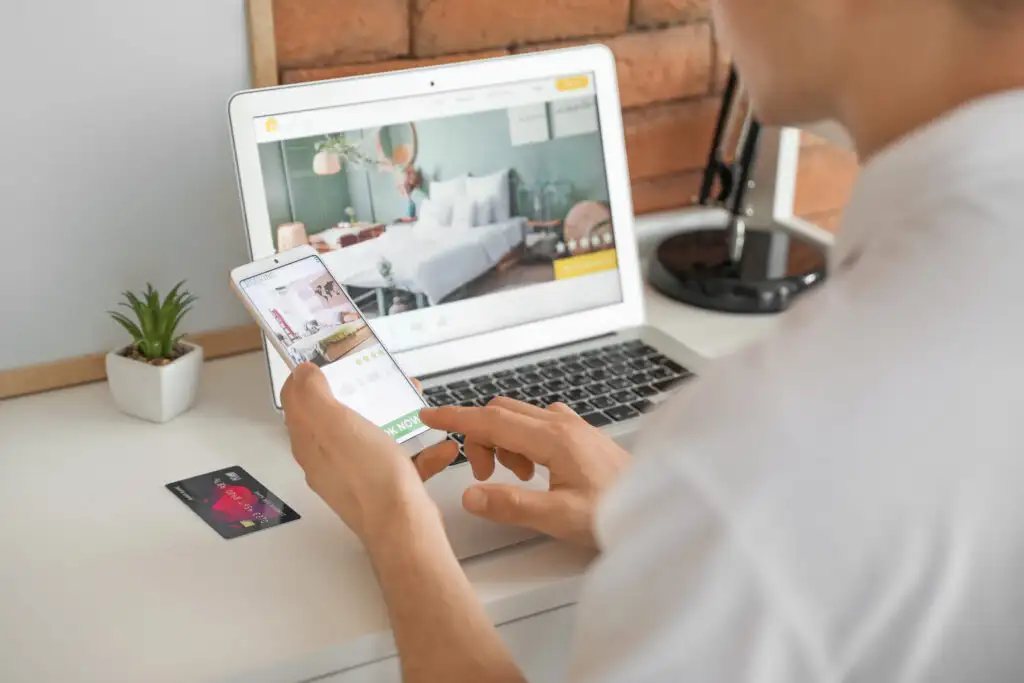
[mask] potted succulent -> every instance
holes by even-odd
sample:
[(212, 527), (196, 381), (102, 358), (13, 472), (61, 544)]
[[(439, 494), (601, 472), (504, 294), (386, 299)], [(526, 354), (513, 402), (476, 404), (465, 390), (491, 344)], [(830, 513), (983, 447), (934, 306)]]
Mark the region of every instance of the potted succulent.
[(185, 341), (176, 331), (197, 297), (182, 289), (183, 281), (175, 285), (163, 299), (150, 283), (140, 296), (127, 290), (120, 305), (134, 313), (134, 319), (120, 312), (108, 311), (112, 318), (132, 336), (132, 342), (128, 346), (112, 351), (105, 356), (108, 381), (115, 404), (125, 413), (154, 422), (165, 422), (190, 409), (196, 397), (203, 358), (203, 348)]

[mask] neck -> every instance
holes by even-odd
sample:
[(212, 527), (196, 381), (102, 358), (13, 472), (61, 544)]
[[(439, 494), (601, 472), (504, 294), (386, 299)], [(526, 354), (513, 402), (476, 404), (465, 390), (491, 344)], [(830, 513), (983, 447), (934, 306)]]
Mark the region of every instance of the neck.
[(990, 95), (1024, 87), (1024, 19), (1001, 28), (978, 26), (964, 29), (963, 19), (943, 22), (940, 17), (930, 18), (932, 26), (920, 27), (930, 19), (918, 17), (920, 35), (929, 37), (916, 43), (906, 40), (882, 43), (899, 45), (899, 54), (885, 54), (880, 49), (850, 69), (846, 91), (851, 94), (837, 105), (838, 118), (846, 127), (855, 142), (860, 158), (865, 161), (904, 136), (968, 102)]

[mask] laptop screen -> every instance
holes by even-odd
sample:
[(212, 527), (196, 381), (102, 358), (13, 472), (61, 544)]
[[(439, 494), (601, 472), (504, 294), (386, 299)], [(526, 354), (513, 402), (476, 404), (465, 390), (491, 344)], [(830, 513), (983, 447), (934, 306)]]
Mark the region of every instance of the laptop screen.
[(399, 352), (616, 303), (622, 300), (593, 75), (576, 74), (473, 89), (259, 117), (254, 123), (273, 242), (278, 252), (306, 242), (314, 246), (391, 351)]

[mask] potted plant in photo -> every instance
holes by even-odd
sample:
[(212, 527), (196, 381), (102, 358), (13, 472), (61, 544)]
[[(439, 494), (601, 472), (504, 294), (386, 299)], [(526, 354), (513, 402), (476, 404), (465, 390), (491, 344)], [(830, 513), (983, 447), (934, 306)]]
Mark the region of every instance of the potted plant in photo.
[(177, 331), (185, 315), (189, 312), (196, 297), (183, 289), (184, 281), (175, 285), (163, 299), (150, 283), (139, 296), (129, 290), (123, 293), (124, 300), (119, 304), (131, 311), (133, 318), (119, 311), (108, 311), (111, 317), (131, 335), (132, 343), (111, 352), (106, 355), (106, 373), (115, 404), (126, 414), (159, 423), (166, 422), (189, 409), (195, 401), (203, 359), (203, 349), (197, 345), (184, 341)]

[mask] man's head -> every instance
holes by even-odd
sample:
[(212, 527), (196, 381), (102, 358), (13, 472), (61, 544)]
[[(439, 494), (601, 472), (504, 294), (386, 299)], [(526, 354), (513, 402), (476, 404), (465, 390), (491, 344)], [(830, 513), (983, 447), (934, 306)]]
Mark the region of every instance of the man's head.
[(847, 110), (864, 106), (860, 100), (871, 100), (876, 107), (880, 98), (892, 98), (919, 88), (963, 88), (967, 95), (976, 88), (956, 81), (978, 78), (981, 82), (995, 80), (984, 71), (1006, 72), (1007, 50), (1024, 49), (1024, 0), (712, 0), (717, 29), (734, 59), (761, 118), (772, 124), (798, 124), (832, 117), (851, 125), (845, 118), (860, 116)]

